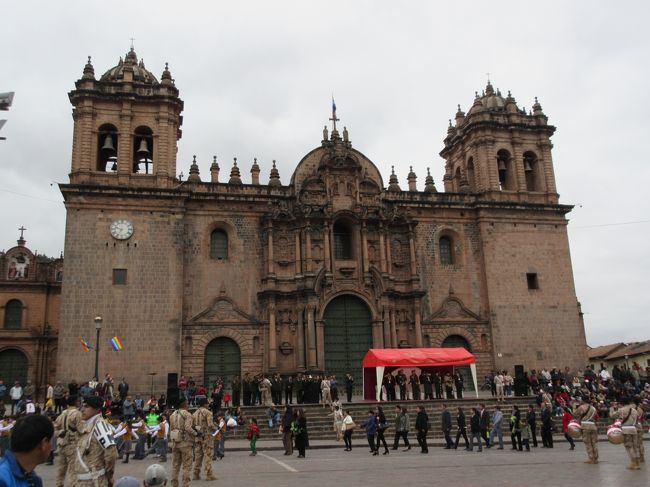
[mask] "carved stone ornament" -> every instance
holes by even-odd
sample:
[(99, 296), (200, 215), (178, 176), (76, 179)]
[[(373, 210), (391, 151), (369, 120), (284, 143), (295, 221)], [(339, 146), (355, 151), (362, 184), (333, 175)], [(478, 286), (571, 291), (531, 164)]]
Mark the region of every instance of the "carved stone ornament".
[(190, 320), (189, 324), (203, 324), (226, 323), (256, 323), (255, 319), (238, 308), (231, 299), (222, 295), (214, 300), (213, 304)]

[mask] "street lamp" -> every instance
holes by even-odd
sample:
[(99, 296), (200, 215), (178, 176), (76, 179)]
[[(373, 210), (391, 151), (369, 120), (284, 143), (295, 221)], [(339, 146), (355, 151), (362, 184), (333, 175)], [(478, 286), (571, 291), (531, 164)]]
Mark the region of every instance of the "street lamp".
[(100, 340), (99, 342), (101, 328), (103, 320), (101, 316), (95, 316), (94, 321), (96, 331), (95, 364), (95, 379), (99, 382), (98, 364), (99, 358), (99, 354)]

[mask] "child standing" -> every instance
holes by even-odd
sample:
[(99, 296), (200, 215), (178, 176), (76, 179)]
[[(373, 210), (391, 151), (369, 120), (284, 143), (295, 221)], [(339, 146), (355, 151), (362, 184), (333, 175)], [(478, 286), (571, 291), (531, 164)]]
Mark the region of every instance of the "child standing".
[(258, 427), (256, 418), (251, 418), (250, 420), (249, 429), (247, 433), (247, 437), (250, 441), (250, 445), (251, 451), (250, 456), (254, 456), (257, 454), (256, 447), (256, 442), (260, 435), (260, 431)]

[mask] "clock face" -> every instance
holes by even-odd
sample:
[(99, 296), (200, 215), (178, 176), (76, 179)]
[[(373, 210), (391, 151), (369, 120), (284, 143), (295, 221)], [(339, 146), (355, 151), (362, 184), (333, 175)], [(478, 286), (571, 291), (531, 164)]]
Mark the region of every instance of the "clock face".
[(123, 219), (119, 219), (112, 222), (110, 227), (111, 235), (116, 239), (121, 240), (125, 240), (131, 237), (133, 233), (134, 229), (133, 225), (130, 221)]

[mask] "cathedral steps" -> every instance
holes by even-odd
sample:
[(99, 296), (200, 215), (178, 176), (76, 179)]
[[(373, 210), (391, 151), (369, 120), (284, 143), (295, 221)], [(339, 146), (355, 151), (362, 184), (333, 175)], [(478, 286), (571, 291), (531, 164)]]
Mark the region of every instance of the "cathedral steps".
[[(537, 417), (537, 434), (539, 439), (541, 426), (540, 411), (536, 404), (534, 397), (513, 397), (500, 404), (492, 398), (478, 399), (474, 398), (426, 401), (417, 401), (413, 400), (390, 402), (363, 401), (343, 404), (342, 408), (349, 411), (355, 423), (360, 424), (366, 419), (369, 408), (375, 410), (378, 406), (382, 406), (390, 427), (386, 435), (391, 438), (394, 433), (395, 405), (406, 406), (409, 414), (412, 434), (415, 430), (414, 426), (417, 413), (417, 406), (423, 405), (429, 417), (431, 428), (428, 437), (434, 439), (443, 438), (440, 428), (440, 421), (443, 401), (452, 415), (453, 434), (456, 432), (456, 411), (458, 407), (462, 407), (465, 414), (469, 434), (469, 423), (471, 415), (471, 409), (483, 403), (491, 416), (496, 405), (501, 405), (504, 416), (504, 435), (509, 436), (509, 418), (513, 405), (517, 405), (524, 417), (529, 404), (534, 404)], [(330, 408), (317, 404), (292, 404), (294, 410), (300, 407), (304, 409), (308, 424), (308, 430), (311, 439), (325, 440), (337, 438), (333, 429), (333, 421)], [(268, 428), (267, 407), (257, 406), (244, 406), (242, 409), (247, 418), (255, 417), (260, 427), (262, 439), (273, 439), (282, 440), (278, 425)], [(232, 438), (243, 438), (248, 428), (243, 426), (236, 429), (230, 428), (227, 435)], [(607, 419), (599, 419), (599, 433), (604, 434), (611, 421)], [(554, 434), (561, 434), (562, 421), (561, 417), (554, 417)], [(278, 411), (283, 414), (285, 405), (277, 406)], [(362, 429), (358, 428), (354, 431), (357, 436)]]

